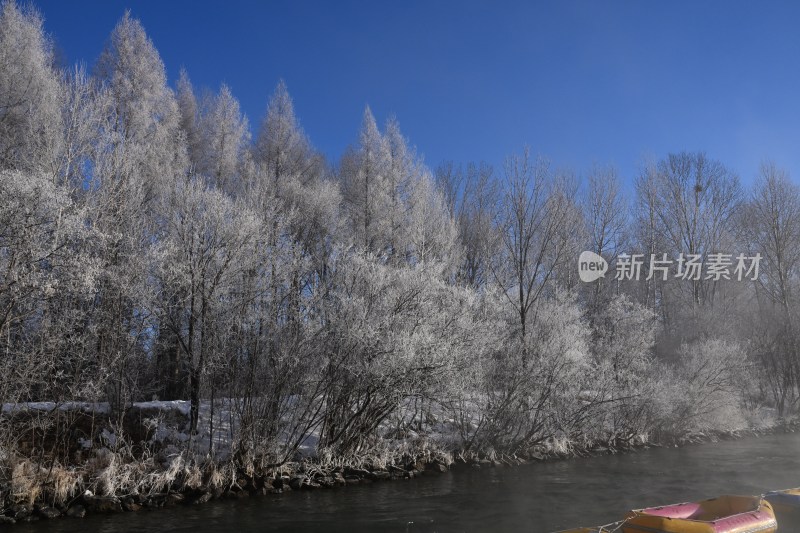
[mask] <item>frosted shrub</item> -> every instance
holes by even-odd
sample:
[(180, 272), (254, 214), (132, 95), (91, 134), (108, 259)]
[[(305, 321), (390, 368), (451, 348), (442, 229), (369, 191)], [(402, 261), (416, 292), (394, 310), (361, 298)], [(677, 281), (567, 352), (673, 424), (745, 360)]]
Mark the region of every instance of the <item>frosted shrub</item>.
[(746, 356), (740, 346), (735, 342), (717, 339), (709, 339), (683, 345), (680, 350), (680, 358), (672, 401), (674, 412), (666, 419), (674, 421), (676, 430), (728, 430), (743, 427), (745, 422), (741, 406), (742, 391), (739, 382), (740, 374), (746, 370)]
[(476, 452), (492, 449), (505, 453), (526, 452), (538, 444), (556, 436), (569, 436), (574, 417), (579, 411), (575, 401), (580, 389), (581, 378), (588, 369), (588, 330), (573, 296), (559, 291), (554, 297), (541, 300), (530, 315), (536, 319), (524, 344), (514, 337), (501, 339), (484, 366), (472, 370), (479, 373), (476, 382), (480, 388), (472, 393), (471, 401), (462, 403), (469, 415), (462, 414), (460, 428), (467, 448), (474, 448)]
[(612, 297), (593, 318), (593, 331), (591, 347), (594, 367), (591, 378), (585, 386), (587, 401), (595, 401), (599, 404), (595, 412), (595, 421), (600, 423), (598, 427), (588, 428), (588, 420), (582, 422), (582, 431), (595, 430), (597, 437), (606, 438), (612, 441), (631, 441), (635, 436), (648, 431), (656, 421), (652, 401), (657, 392), (659, 376), (658, 368), (652, 352), (655, 341), (656, 323), (652, 312), (624, 295)]
[(330, 381), (326, 392), (324, 421), (320, 433), (320, 445), (335, 448), (338, 453), (351, 453), (362, 449), (381, 424), (391, 416), (407, 397), (428, 397), (453, 375), (462, 355), (474, 337), (470, 316), (462, 312), (470, 297), (466, 292), (449, 287), (421, 265), (415, 270), (393, 268), (369, 259), (350, 257), (341, 265), (330, 323), (323, 344), (328, 350), (328, 366), (323, 372)]

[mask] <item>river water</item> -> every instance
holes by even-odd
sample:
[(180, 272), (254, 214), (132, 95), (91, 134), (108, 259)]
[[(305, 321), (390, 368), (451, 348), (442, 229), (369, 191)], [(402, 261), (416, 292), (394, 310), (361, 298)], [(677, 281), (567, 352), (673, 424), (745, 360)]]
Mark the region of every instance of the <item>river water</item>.
[(409, 532), (547, 532), (580, 525), (596, 525), (620, 520), (628, 509), (702, 499), (724, 494), (757, 494), (769, 490), (800, 486), (800, 433), (674, 448), (657, 448), (622, 454), (501, 468), (461, 468), (445, 474), (432, 474), (411, 480), (401, 480), (328, 490), (304, 491), (232, 501), (216, 501), (197, 506), (43, 522), (13, 526), (13, 532), (150, 532), (173, 531), (192, 533), (311, 532)]

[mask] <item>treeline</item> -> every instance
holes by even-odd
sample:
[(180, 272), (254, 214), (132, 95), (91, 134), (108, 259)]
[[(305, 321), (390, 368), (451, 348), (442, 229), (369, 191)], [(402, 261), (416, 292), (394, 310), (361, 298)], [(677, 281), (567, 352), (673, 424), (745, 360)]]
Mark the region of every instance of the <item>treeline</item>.
[[(613, 168), (599, 166), (579, 175), (558, 170), (526, 151), (508, 158), (500, 170), (485, 164), (444, 164), (432, 172), (415, 153), (393, 118), (380, 129), (368, 108), (352, 146), (336, 161), (329, 161), (313, 148), (300, 126), (285, 84), (278, 84), (254, 133), (229, 88), (198, 94), (184, 71), (173, 90), (168, 84), (162, 60), (139, 22), (126, 14), (115, 27), (96, 66), (58, 69), (39, 15), (8, 0), (0, 17), (0, 398), (6, 404), (40, 401), (108, 402), (120, 421), (133, 401), (190, 399), (190, 433), (196, 433), (202, 403), (225, 398), (236, 422), (230, 438), (238, 461), (281, 465), (312, 435), (318, 452), (329, 457), (352, 458), (384, 443), (425, 436), (448, 450), (465, 454), (526, 453), (540, 446), (562, 447), (641, 442), (697, 430), (730, 428), (758, 423), (770, 407), (779, 417), (795, 413), (798, 401), (798, 260), (800, 256), (800, 192), (784, 171), (767, 163), (751, 188), (745, 190), (732, 170), (700, 153), (673, 154), (643, 167), (633, 187), (625, 187)], [(758, 280), (646, 275), (661, 254), (710, 257), (713, 253), (739, 255), (762, 256)], [(605, 278), (586, 284), (578, 279), (578, 257), (583, 250), (595, 251), (611, 263)], [(642, 254), (641, 279), (614, 280), (621, 254)], [(60, 461), (74, 461), (65, 440), (46, 450)], [(3, 431), (4, 458), (21, 434)]]

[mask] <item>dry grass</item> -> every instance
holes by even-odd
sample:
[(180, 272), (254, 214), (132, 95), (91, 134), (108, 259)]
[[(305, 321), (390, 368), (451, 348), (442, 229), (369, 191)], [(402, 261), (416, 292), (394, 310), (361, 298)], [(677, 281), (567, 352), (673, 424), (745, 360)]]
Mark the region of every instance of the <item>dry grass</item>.
[(31, 505), (40, 497), (42, 486), (42, 479), (41, 468), (37, 465), (27, 460), (21, 460), (12, 467), (11, 474), (11, 498), (14, 503), (25, 503)]
[(222, 488), (232, 486), (236, 477), (237, 470), (235, 465), (230, 461), (223, 464), (219, 464), (213, 461), (208, 463), (206, 467), (207, 483), (208, 487), (214, 489)]
[(369, 446), (355, 454), (346, 456), (338, 455), (328, 449), (319, 450), (314, 463), (323, 469), (350, 466), (356, 467), (385, 469), (390, 465), (402, 464), (410, 459), (419, 460), (426, 462), (440, 462), (447, 465), (453, 464), (454, 459), (452, 453), (442, 448), (434, 441), (424, 436), (408, 440), (389, 440), (377, 438), (370, 441)]
[(13, 463), (5, 465), (10, 475), (6, 481), (10, 489), (10, 498), (13, 503), (19, 503), (31, 505), (37, 501), (47, 501), (51, 503), (63, 503), (77, 494), (83, 485), (83, 477), (80, 471), (74, 468), (68, 468), (56, 463), (50, 466), (46, 467), (27, 459), (21, 459), (17, 458)]
[(574, 442), (569, 438), (565, 436), (557, 436), (549, 439), (545, 442), (545, 448), (548, 452), (560, 455), (564, 455), (566, 456), (571, 455), (581, 447), (576, 447)]
[(79, 493), (83, 484), (83, 477), (75, 468), (67, 468), (57, 465), (50, 470), (50, 476), (54, 503), (61, 503), (65, 502)]

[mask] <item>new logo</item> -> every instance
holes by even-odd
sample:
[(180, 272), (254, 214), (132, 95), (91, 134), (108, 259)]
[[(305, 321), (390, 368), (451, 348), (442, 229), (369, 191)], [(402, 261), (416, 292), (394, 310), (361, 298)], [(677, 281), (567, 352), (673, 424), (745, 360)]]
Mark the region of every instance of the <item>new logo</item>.
[(585, 251), (580, 254), (578, 261), (578, 270), (581, 281), (588, 283), (592, 282), (604, 276), (608, 269), (608, 263), (602, 256), (590, 251)]

